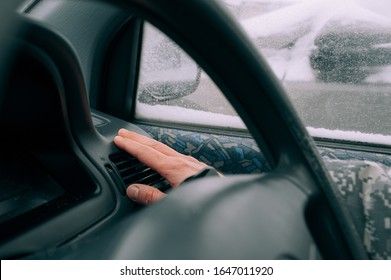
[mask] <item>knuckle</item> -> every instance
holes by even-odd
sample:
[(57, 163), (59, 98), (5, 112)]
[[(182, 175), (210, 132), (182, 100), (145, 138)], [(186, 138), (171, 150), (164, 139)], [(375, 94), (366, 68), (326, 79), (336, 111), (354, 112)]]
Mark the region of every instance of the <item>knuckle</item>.
[(182, 159), (174, 157), (169, 157), (166, 163), (166, 169), (170, 171), (170, 172), (175, 171), (177, 171), (182, 169), (187, 166), (186, 165), (186, 164)]
[(183, 159), (190, 162), (198, 162), (198, 160), (193, 157), (189, 155), (184, 155)]

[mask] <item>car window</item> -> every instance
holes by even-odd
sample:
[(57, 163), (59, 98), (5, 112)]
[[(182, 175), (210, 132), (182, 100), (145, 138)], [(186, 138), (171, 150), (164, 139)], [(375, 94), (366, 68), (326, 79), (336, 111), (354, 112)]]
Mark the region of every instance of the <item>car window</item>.
[[(380, 0), (371, 1), (365, 0), (337, 1), (333, 0), (221, 0), (250, 38), (282, 84), (311, 134), (316, 137), (391, 145), (390, 105), (391, 101), (391, 2)], [(221, 93), (204, 72), (199, 73), (199, 68), (185, 55), (181, 49), (149, 25), (146, 25), (144, 38), (136, 114), (137, 118), (159, 121), (234, 128), (245, 130), (245, 127)]]
[(214, 83), (200, 67), (177, 45), (150, 24), (146, 23), (144, 27), (144, 32), (139, 79), (136, 108), (136, 118), (144, 120), (150, 120), (163, 122), (231, 128), (244, 129), (244, 125), (232, 107)]

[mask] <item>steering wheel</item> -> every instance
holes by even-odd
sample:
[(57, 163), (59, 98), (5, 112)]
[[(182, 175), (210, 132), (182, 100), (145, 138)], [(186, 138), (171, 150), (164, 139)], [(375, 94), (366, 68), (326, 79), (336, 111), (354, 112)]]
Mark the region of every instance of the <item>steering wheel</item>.
[(216, 1), (208, 0), (99, 0), (137, 13), (163, 31), (191, 55), (220, 88), (241, 117), (272, 167), (272, 172), (262, 175), (249, 175), (219, 178), (208, 178), (195, 181), (178, 189), (162, 201), (151, 206), (114, 227), (103, 238), (110, 241), (110, 245), (101, 241), (99, 246), (93, 243), (84, 247), (84, 256), (92, 258), (97, 254), (107, 259), (312, 259), (321, 257), (328, 259), (366, 259), (367, 255), (348, 213), (338, 200), (338, 194), (317, 152), (313, 142), (271, 70), (238, 25)]

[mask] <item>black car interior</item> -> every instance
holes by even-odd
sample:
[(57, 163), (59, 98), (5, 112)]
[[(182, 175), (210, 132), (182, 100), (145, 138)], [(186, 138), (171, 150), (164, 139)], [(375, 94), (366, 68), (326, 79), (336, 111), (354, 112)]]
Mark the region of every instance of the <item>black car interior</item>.
[[(1, 221), (5, 230), (1, 230), (2, 255), (12, 257), (29, 253), (46, 246), (63, 242), (109, 214), (116, 207), (114, 192), (119, 192), (124, 195), (125, 185), (132, 181), (143, 182), (165, 187), (165, 182), (158, 174), (115, 148), (109, 140), (121, 126), (144, 134), (142, 130), (114, 118), (107, 119), (103, 115), (91, 117), (79, 65), (68, 43), (60, 36), (24, 18), (19, 18), (22, 28), (14, 43), (14, 59), (11, 63), (12, 67), (6, 80), (1, 113), (1, 126), (7, 137), (2, 138), (1, 169), (2, 206)], [(81, 150), (84, 141), (89, 151)], [(24, 242), (17, 238), (22, 232)], [(96, 131), (95, 126), (102, 129), (100, 134)]]
[[(18, 32), (12, 36), (12, 51), (2, 92), (0, 107), (0, 123), (2, 134), (0, 153), (0, 258), (53, 259), (326, 259), (364, 259), (368, 258), (360, 236), (338, 194), (316, 147), (271, 71), (231, 18), (215, 1), (206, 0), (170, 1), (120, 0), (114, 1), (99, 1), (120, 7), (128, 16), (115, 36), (101, 63), (105, 68), (94, 73), (105, 77), (102, 83), (92, 86), (86, 84), (79, 58), (74, 48), (62, 34), (23, 16), (17, 16)], [(121, 106), (129, 97), (125, 92), (136, 87), (134, 81), (125, 86), (116, 82), (115, 66), (126, 46), (136, 40), (137, 44), (129, 58), (137, 62), (142, 18), (145, 18), (163, 30), (188, 52), (216, 82), (244, 120), (270, 167), (270, 172), (259, 175), (228, 176), (224, 178), (208, 178), (185, 185), (157, 204), (146, 208), (140, 207), (126, 198), (124, 188), (132, 182), (148, 183), (166, 191), (168, 183), (157, 173), (115, 147), (112, 140), (120, 127), (146, 135), (149, 127), (131, 123), (125, 113), (133, 107), (132, 100), (125, 107)], [(137, 75), (137, 68), (131, 66), (118, 72)], [(87, 89), (100, 96), (91, 103)], [(119, 98), (113, 101), (109, 92), (117, 90)], [(134, 35), (125, 39), (120, 32)]]

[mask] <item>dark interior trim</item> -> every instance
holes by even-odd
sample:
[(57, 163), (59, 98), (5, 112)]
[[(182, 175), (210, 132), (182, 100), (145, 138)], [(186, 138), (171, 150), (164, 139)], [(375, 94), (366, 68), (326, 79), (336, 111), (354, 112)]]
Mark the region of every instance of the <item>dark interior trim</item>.
[(127, 21), (123, 23), (111, 41), (110, 45), (106, 52), (101, 75), (102, 79), (99, 87), (100, 89), (96, 109), (119, 118), (129, 121), (131, 120), (135, 97), (137, 89), (142, 32), (142, 20), (131, 16)]

